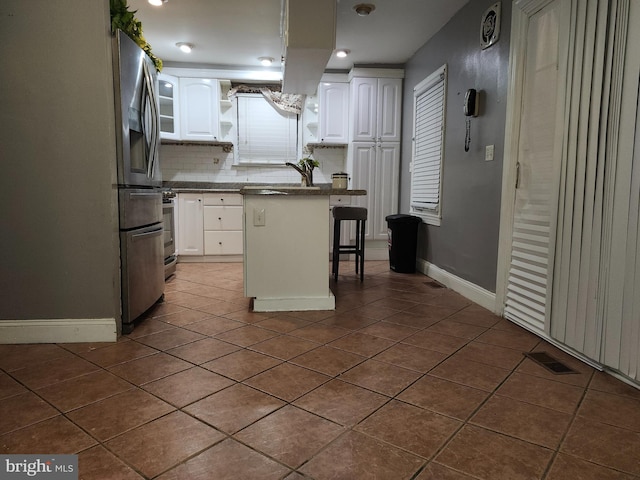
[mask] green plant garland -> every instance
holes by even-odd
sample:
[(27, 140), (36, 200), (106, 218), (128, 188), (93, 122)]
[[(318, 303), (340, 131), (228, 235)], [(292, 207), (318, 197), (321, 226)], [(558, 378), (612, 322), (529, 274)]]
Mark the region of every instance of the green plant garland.
[(157, 71), (160, 72), (163, 64), (161, 60), (152, 53), (150, 44), (143, 37), (141, 22), (134, 17), (135, 11), (130, 11), (126, 0), (110, 0), (111, 29), (114, 34), (118, 28), (125, 33), (142, 48), (152, 61)]

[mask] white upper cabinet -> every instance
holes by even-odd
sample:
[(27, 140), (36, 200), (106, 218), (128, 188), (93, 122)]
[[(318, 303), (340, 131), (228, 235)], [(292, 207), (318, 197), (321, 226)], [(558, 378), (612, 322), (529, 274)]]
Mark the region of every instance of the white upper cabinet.
[(220, 89), (218, 81), (214, 79), (198, 78), (180, 78), (180, 100), (181, 112), (180, 121), (181, 139), (187, 141), (193, 141), (214, 142), (218, 141), (219, 133)]
[(318, 143), (318, 125), (319, 107), (317, 95), (308, 95), (305, 100), (305, 106), (302, 114), (303, 134), (303, 144), (313, 144)]
[(337, 144), (346, 144), (348, 140), (349, 100), (349, 83), (321, 83), (318, 88), (318, 101), (319, 105), (318, 118), (318, 143)]
[(218, 139), (219, 141), (228, 142), (234, 142), (236, 134), (235, 121), (237, 113), (236, 104), (229, 97), (229, 92), (231, 89), (231, 80), (218, 80), (219, 86), (219, 123), (220, 127)]
[(304, 129), (303, 134), (303, 143), (310, 144), (346, 145), (348, 141), (349, 129), (349, 84), (345, 82), (322, 82), (317, 88), (317, 95), (307, 96), (303, 116)]
[(351, 141), (358, 142), (364, 141), (387, 142), (399, 142), (401, 138), (401, 121), (402, 79), (396, 78), (366, 78), (354, 77), (351, 82), (351, 101), (353, 118), (351, 124)]
[(179, 81), (177, 77), (159, 73), (158, 78), (159, 103), (160, 115), (160, 134), (162, 139), (178, 140), (180, 137), (180, 127), (179, 116), (180, 112), (179, 95)]

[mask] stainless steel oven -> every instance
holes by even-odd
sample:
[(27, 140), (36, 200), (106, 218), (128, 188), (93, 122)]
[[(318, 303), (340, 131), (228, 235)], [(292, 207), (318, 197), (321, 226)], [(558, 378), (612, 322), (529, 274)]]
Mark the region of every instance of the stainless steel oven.
[(165, 191), (163, 194), (163, 215), (164, 247), (164, 272), (165, 280), (175, 272), (177, 260), (176, 252), (175, 231), (175, 193)]

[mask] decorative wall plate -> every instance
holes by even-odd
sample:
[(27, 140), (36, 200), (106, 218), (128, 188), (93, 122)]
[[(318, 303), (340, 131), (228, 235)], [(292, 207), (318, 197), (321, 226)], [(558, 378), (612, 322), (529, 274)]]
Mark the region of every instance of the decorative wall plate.
[(481, 48), (485, 49), (496, 43), (499, 37), (500, 29), (501, 6), (501, 2), (497, 2), (486, 10), (482, 17), (480, 34), (481, 44)]

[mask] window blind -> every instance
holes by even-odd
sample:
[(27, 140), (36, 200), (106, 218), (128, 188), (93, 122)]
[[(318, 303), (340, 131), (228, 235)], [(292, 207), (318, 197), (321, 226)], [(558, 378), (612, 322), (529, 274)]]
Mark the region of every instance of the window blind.
[(446, 68), (443, 66), (414, 88), (414, 127), (411, 192), (411, 209), (417, 213), (439, 213), (444, 119)]
[(297, 161), (297, 114), (278, 112), (261, 94), (237, 94), (238, 130), (238, 163), (261, 164), (281, 164)]

